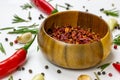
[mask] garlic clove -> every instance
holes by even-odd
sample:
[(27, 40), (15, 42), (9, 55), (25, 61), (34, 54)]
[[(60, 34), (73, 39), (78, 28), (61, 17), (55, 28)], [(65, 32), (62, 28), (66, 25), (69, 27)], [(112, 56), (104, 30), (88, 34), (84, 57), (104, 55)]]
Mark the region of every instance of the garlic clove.
[(31, 79), (34, 80), (44, 80), (44, 76), (42, 74), (38, 74), (36, 75)]
[(110, 30), (114, 30), (114, 28), (118, 25), (118, 21), (114, 18), (110, 18), (108, 21), (108, 25), (110, 29)]
[(82, 74), (84, 75), (80, 75), (78, 78), (78, 80), (92, 80), (90, 76), (88, 75)]
[(21, 43), (24, 44), (32, 40), (32, 33), (30, 32), (26, 32), (28, 33), (25, 33), (20, 36), (18, 36), (16, 40), (19, 42), (17, 43)]

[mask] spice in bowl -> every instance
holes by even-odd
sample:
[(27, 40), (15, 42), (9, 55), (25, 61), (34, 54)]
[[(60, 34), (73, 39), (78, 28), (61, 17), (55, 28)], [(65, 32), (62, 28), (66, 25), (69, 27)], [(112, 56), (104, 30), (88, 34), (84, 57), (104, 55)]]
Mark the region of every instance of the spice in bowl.
[(66, 43), (75, 44), (82, 44), (91, 43), (95, 41), (99, 41), (100, 39), (100, 35), (94, 32), (89, 28), (88, 29), (84, 29), (79, 26), (75, 27), (73, 27), (69, 25), (61, 27), (56, 27), (51, 30), (50, 28), (47, 33), (52, 37), (55, 39), (62, 41)]

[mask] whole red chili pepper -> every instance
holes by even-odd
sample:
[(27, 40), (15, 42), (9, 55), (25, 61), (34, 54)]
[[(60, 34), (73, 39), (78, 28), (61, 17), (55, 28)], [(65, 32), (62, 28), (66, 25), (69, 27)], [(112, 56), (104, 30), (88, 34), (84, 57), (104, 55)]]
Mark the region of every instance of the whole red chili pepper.
[(120, 73), (120, 63), (114, 63), (112, 64), (115, 69)]
[(37, 8), (41, 10), (48, 15), (52, 14), (53, 13), (58, 12), (53, 6), (46, 1), (44, 0), (31, 0), (35, 6), (39, 7)]
[(0, 62), (0, 79), (8, 75), (12, 72), (16, 70), (19, 66), (24, 65), (22, 64), (26, 61), (27, 51), (28, 49), (31, 45), (35, 39), (36, 35), (35, 36), (32, 41), (31, 41), (28, 43), (23, 47), (16, 51), (13, 55), (6, 59)]

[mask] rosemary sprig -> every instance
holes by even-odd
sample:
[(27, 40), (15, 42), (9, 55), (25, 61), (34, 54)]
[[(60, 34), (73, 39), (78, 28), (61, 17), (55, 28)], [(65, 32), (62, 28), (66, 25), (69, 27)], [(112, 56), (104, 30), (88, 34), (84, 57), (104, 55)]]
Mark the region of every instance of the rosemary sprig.
[(35, 23), (34, 24), (27, 26), (18, 26), (18, 28), (34, 28), (40, 25)]
[(6, 52), (1, 42), (0, 43), (0, 51), (5, 54), (6, 54)]
[(0, 30), (5, 30), (14, 29), (14, 27), (7, 27), (3, 28), (0, 28)]
[(104, 64), (96, 68), (100, 68), (101, 70), (102, 71), (110, 65), (112, 63), (108, 63)]
[(27, 32), (31, 32), (33, 34), (37, 34), (38, 32), (38, 28), (31, 29), (27, 28), (21, 28), (23, 29), (18, 29), (13, 31), (9, 31), (8, 34), (22, 34)]
[(115, 17), (119, 17), (119, 12), (120, 11), (116, 10), (116, 8), (112, 8), (114, 9), (106, 10), (102, 9), (101, 12), (105, 13), (106, 15)]
[(114, 44), (119, 45), (120, 45), (120, 35), (117, 35), (115, 39), (113, 41)]
[(12, 16), (14, 17), (12, 24), (13, 23), (17, 23), (24, 22), (28, 22), (28, 21), (22, 18), (17, 15)]
[(30, 9), (34, 7), (31, 5), (32, 4), (27, 3), (21, 6), (20, 7), (24, 10)]
[(100, 79), (96, 72), (94, 72), (94, 74), (97, 79), (97, 80), (101, 80)]

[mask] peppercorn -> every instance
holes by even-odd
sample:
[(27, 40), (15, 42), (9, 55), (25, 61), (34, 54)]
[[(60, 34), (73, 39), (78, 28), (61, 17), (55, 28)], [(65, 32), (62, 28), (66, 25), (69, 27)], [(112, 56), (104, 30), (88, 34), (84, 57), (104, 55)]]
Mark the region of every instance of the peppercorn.
[(48, 65), (45, 65), (45, 69), (48, 69), (49, 68)]
[(106, 73), (107, 72), (103, 71), (102, 74), (105, 75)]
[(30, 69), (28, 70), (31, 75), (32, 71), (32, 70)]
[(61, 73), (61, 69), (60, 71), (58, 68), (57, 73)]
[(117, 49), (117, 45), (114, 45), (114, 49)]
[(8, 41), (8, 38), (5, 38), (5, 41)]
[(46, 75), (44, 73), (40, 73), (44, 76)]
[(13, 42), (8, 43), (11, 45), (9, 46), (13, 46)]
[(101, 75), (101, 72), (97, 72), (98, 75)]
[(111, 77), (113, 76), (112, 73), (109, 73), (108, 76)]

